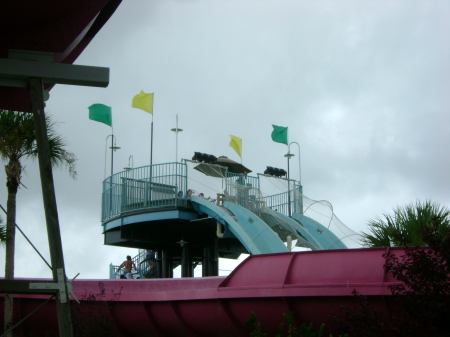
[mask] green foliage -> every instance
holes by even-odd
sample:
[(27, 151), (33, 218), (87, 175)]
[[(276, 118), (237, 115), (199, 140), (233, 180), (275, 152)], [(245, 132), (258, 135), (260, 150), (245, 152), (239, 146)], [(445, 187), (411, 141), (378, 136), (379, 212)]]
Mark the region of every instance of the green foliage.
[(450, 314), (450, 229), (442, 233), (442, 221), (448, 220), (437, 217), (432, 220), (432, 224), (426, 227), (423, 232), (422, 237), (429, 249), (406, 249), (405, 254), (399, 258), (391, 253), (385, 254), (386, 259), (385, 270), (402, 283), (389, 286), (392, 294), (396, 296), (405, 315), (410, 321), (415, 330), (435, 336), (450, 336), (450, 326), (447, 321)]
[[(326, 337), (323, 335), (324, 331), (325, 324), (321, 324), (316, 332), (314, 329), (312, 321), (309, 325), (302, 323), (299, 328), (295, 327), (294, 319), (293, 317), (294, 313), (291, 312), (288, 314), (283, 313), (284, 322), (280, 323), (277, 333), (274, 337)], [(262, 324), (257, 321), (255, 312), (252, 312), (250, 318), (244, 323), (252, 330), (250, 333), (250, 337), (267, 337), (266, 333), (262, 332)], [(338, 337), (349, 337), (345, 334)], [(332, 335), (328, 336), (332, 337)]]
[(387, 314), (376, 309), (374, 307), (367, 297), (354, 290), (352, 293), (355, 299), (356, 306), (352, 308), (341, 306), (340, 311), (342, 317), (334, 315), (331, 316), (339, 330), (343, 333), (353, 336), (376, 337), (398, 337), (402, 336), (398, 328), (401, 324), (397, 321), (397, 317), (394, 315)]
[(450, 209), (428, 200), (422, 203), (418, 200), (415, 204), (410, 204), (403, 207), (398, 207), (394, 209), (393, 214), (383, 214), (383, 216), (369, 222), (369, 233), (362, 233), (364, 245), (368, 247), (410, 246), (425, 246), (426, 244), (423, 240), (422, 234), (426, 227), (432, 225), (432, 218), (441, 218), (440, 227), (436, 230), (436, 235), (442, 240), (443, 236), (450, 227)]
[(23, 113), (6, 110), (0, 112), (0, 154), (3, 160), (19, 160), (23, 157), (32, 156), (33, 152), (35, 138), (34, 133), (34, 126), (33, 115), (29, 113)]
[[(6, 180), (6, 184), (8, 192), (7, 203), (6, 236), (5, 241), (5, 280), (14, 279), (15, 230), (16, 216), (16, 196), (21, 183), (22, 174), (24, 170), (23, 159), (35, 159), (38, 154), (36, 139), (34, 120), (34, 115), (30, 113), (17, 112), (6, 110), (0, 110), (0, 158), (7, 163), (5, 166)], [(76, 177), (75, 164), (76, 160), (74, 154), (65, 150), (65, 144), (62, 138), (56, 134), (55, 129), (56, 125), (48, 115), (45, 120), (50, 156), (50, 160), (53, 167), (61, 166), (67, 166), (69, 172), (72, 177)], [(13, 308), (13, 300), (5, 302), (5, 315), (4, 324), (5, 330), (12, 326)]]
[(0, 244), (3, 244), (4, 246), (6, 239), (6, 226), (3, 222), (3, 220), (1, 216), (0, 219)]
[(389, 286), (395, 301), (395, 306), (391, 314), (381, 313), (374, 309), (366, 297), (354, 290), (354, 294), (360, 304), (356, 309), (342, 308), (344, 319), (340, 320), (335, 318), (341, 330), (356, 336), (381, 337), (417, 337), (428, 336), (439, 337), (450, 336), (450, 326), (447, 321), (450, 314), (450, 230), (448, 226), (447, 214), (443, 213), (441, 217), (434, 217), (423, 229), (421, 233), (421, 239), (427, 247), (419, 248), (406, 247), (404, 255), (398, 257), (390, 252), (382, 256), (386, 258), (385, 271), (400, 282)]
[(262, 327), (261, 323), (256, 321), (256, 316), (255, 312), (252, 312), (249, 319), (245, 322), (246, 326), (250, 328), (252, 330), (250, 334), (250, 337), (265, 337), (268, 335), (262, 332)]
[[(19, 162), (23, 158), (28, 158), (35, 159), (37, 155), (36, 137), (35, 135), (33, 114), (6, 110), (0, 112), (0, 156), (4, 161), (11, 162)], [(76, 159), (74, 154), (65, 150), (66, 145), (62, 137), (56, 133), (56, 124), (50, 116), (46, 114), (46, 125), (52, 166), (57, 167), (65, 164), (72, 178), (76, 177), (75, 163)], [(18, 174), (19, 184), (20, 182), (20, 174), (22, 173), (22, 167), (20, 164), (20, 170), (13, 173)]]
[[(105, 286), (103, 282), (98, 282), (99, 293), (85, 293), (80, 300), (80, 304), (72, 300), (70, 304), (71, 308), (73, 331), (73, 336), (92, 337), (115, 337), (119, 335), (116, 329), (117, 314), (116, 305), (120, 298), (123, 287), (117, 292), (112, 291), (113, 298), (105, 302), (106, 292)], [(29, 336), (34, 336), (55, 337), (60, 336), (56, 320), (55, 327), (44, 331), (40, 329), (37, 331), (31, 329)]]
[(103, 281), (98, 283), (100, 291), (98, 294), (89, 293), (84, 294), (80, 301), (80, 305), (75, 302), (71, 302), (71, 306), (74, 336), (95, 337), (113, 337), (118, 335), (115, 326), (115, 322), (117, 319), (117, 313), (115, 309), (115, 304), (121, 298), (122, 286), (117, 293), (113, 293), (113, 299), (105, 301), (106, 291)]

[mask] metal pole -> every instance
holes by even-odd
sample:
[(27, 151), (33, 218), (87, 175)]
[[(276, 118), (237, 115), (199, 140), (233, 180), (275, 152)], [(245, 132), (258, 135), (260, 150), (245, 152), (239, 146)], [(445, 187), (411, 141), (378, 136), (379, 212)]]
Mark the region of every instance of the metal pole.
[(183, 129), (178, 128), (178, 113), (176, 116), (176, 128), (172, 128), (171, 131), (175, 132), (176, 136), (176, 158), (175, 162), (177, 162), (178, 158), (178, 133), (184, 130), (181, 130)]
[(301, 195), (300, 204), (300, 213), (303, 214), (303, 190), (301, 180), (301, 164), (300, 145), (296, 142), (291, 142), (288, 147), (289, 153), (290, 151), (290, 145), (292, 144), (296, 144), (298, 147), (299, 155), (298, 153), (299, 159), (299, 191)]
[(60, 337), (73, 337), (70, 303), (68, 296), (66, 276), (58, 215), (55, 192), (50, 155), (50, 150), (48, 141), (44, 109), (43, 82), (41, 78), (31, 78), (30, 85), (37, 147), (43, 199), (51, 259), (53, 278), (54, 282), (58, 282), (58, 270), (62, 271), (62, 276), (64, 280), (65, 294), (58, 293), (56, 303)]
[(152, 115), (151, 130), (151, 141), (150, 156), (150, 165), (152, 165), (152, 160), (153, 144), (153, 113)]
[(300, 149), (300, 145), (296, 142), (291, 142), (288, 147), (288, 152), (290, 152), (290, 145), (292, 144), (296, 144), (298, 147), (299, 155), (298, 153), (299, 159), (299, 183), (301, 186), (301, 166)]
[(176, 116), (176, 132), (175, 130), (176, 138), (176, 158), (175, 162), (177, 162), (178, 154), (178, 113)]
[(111, 142), (111, 178), (113, 174), (113, 160), (114, 146), (113, 142), (114, 138), (114, 136), (112, 133)]
[(151, 202), (152, 198), (152, 191), (153, 187), (152, 184), (153, 168), (152, 164), (153, 140), (153, 115), (152, 113), (151, 131), (151, 140), (150, 159), (150, 173), (149, 192), (149, 203)]
[(290, 143), (288, 146), (288, 153), (285, 155), (283, 156), (287, 157), (287, 165), (288, 169), (287, 173), (288, 183), (288, 211), (289, 213), (288, 215), (290, 218), (291, 214), (291, 205), (290, 186), (290, 164), (289, 162), (291, 157), (292, 157), (295, 155), (290, 153)]
[(291, 204), (290, 187), (290, 164), (289, 166), (290, 158), (290, 153), (288, 153), (287, 159), (287, 163), (288, 173), (287, 171), (288, 179), (288, 215), (290, 218), (291, 214)]

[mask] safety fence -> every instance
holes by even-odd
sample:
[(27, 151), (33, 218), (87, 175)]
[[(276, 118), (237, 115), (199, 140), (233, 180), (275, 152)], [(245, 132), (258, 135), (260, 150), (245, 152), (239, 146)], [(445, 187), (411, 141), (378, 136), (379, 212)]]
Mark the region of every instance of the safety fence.
[(111, 176), (103, 181), (102, 206), (102, 221), (103, 221), (126, 212), (143, 209), (158, 208), (168, 206), (186, 206), (186, 200), (184, 198), (187, 188), (187, 168), (185, 163), (166, 163), (164, 164), (151, 165), (120, 172)]
[[(186, 163), (166, 163), (141, 167), (117, 173), (103, 181), (102, 205), (102, 222), (121, 214), (132, 211), (155, 208), (186, 206), (188, 201), (186, 196), (188, 176)], [(223, 179), (225, 188), (223, 200), (234, 202), (257, 214), (261, 209), (269, 208), (290, 217), (293, 212), (303, 213), (303, 201), (300, 185), (293, 185), (289, 191), (264, 197), (260, 190), (260, 178), (227, 172)]]

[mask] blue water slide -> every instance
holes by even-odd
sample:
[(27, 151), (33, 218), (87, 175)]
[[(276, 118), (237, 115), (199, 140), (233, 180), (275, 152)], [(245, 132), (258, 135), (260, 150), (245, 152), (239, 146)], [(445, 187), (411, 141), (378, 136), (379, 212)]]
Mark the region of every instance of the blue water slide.
[(225, 226), (225, 231), (224, 236), (231, 236), (226, 232), (230, 232), (240, 241), (250, 254), (262, 254), (284, 252), (288, 252), (287, 248), (275, 232), (262, 220), (253, 213), (245, 208), (230, 202), (224, 202), (224, 207), (219, 206), (214, 203), (200, 197), (194, 196), (190, 198), (194, 208), (199, 214), (205, 214), (221, 223)]
[(269, 217), (278, 218), (280, 225), (284, 227), (289, 230), (293, 229), (304, 239), (311, 244), (307, 246), (313, 250), (323, 250), (324, 248), (320, 242), (316, 238), (310, 234), (308, 230), (297, 221), (296, 220), (276, 211), (269, 209), (260, 210)]
[(314, 220), (304, 215), (294, 212), (292, 217), (300, 222), (312, 237), (325, 249), (344, 249), (348, 248), (337, 236), (326, 227)]

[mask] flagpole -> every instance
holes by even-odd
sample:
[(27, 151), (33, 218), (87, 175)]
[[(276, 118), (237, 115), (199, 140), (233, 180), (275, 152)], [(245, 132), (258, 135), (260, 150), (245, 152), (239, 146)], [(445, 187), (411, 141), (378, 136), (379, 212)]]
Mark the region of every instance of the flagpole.
[(112, 123), (111, 124), (111, 133), (112, 131), (111, 138), (111, 178), (113, 174), (113, 160), (114, 146), (113, 142), (114, 138), (114, 133)]
[(241, 141), (241, 166), (242, 164), (242, 147), (243, 149), (242, 142), (242, 138)]
[(153, 112), (152, 114), (151, 131), (151, 139), (150, 156), (150, 165), (152, 165), (152, 160), (153, 144)]
[(151, 112), (152, 110), (151, 116), (152, 114), (151, 131), (151, 140), (150, 157), (150, 165), (154, 164), (152, 162), (153, 144), (153, 115), (154, 97), (154, 93), (152, 93), (152, 105)]

